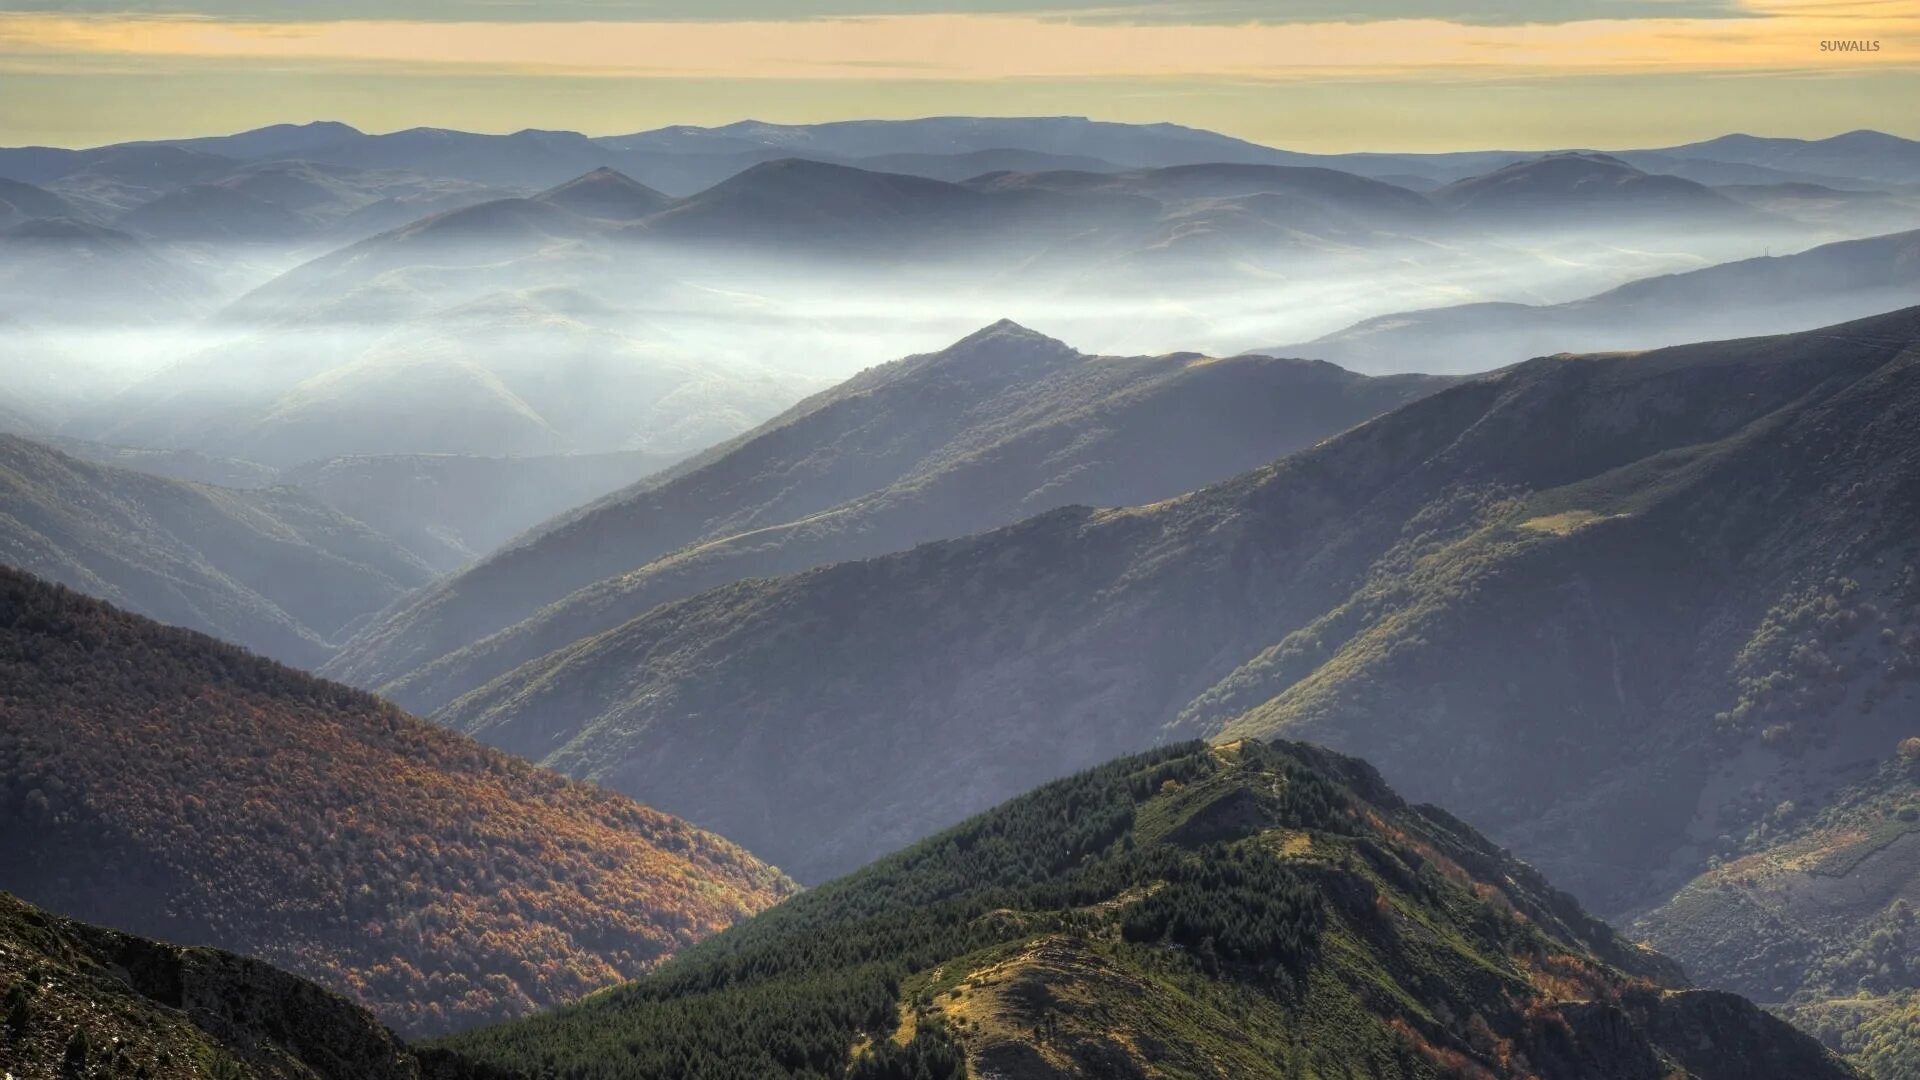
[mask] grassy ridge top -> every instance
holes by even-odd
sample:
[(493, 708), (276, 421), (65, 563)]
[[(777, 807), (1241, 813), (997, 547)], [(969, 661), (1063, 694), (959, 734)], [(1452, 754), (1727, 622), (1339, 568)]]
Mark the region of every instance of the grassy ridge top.
[(1306, 745), (1247, 742), (1217, 747), (1188, 743), (1117, 761), (1048, 785), (716, 936), (641, 981), (548, 1015), (455, 1037), (452, 1047), (495, 1064), (577, 1078), (849, 1076), (865, 1080), (962, 1077), (1329, 1076), (1589, 1076), (1847, 1076), (1849, 1072), (1810, 1040), (1732, 996), (1675, 989), (1677, 968), (1622, 941), (1535, 874), (1441, 811), (1403, 803), (1366, 764)]

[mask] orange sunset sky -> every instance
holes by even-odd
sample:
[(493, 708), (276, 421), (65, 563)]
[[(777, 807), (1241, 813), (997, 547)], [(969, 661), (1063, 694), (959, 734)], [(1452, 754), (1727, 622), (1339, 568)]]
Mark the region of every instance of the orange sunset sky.
[[(1920, 137), (1920, 0), (1373, 0), (1363, 3), (1178, 0), (1149, 5), (901, 0), (345, 0), (327, 5), (268, 0), (194, 0), (148, 3), (0, 1), (0, 143), (69, 145), (213, 133), (287, 120), (340, 119), (372, 131), (426, 125), (494, 131), (547, 126), (607, 135), (674, 123), (720, 123), (747, 117), (784, 122), (939, 114), (1075, 114), (1130, 121), (1170, 120), (1303, 150), (1656, 145), (1736, 131), (1817, 137), (1864, 126)], [(1821, 50), (1835, 39), (1877, 42), (1872, 51)]]

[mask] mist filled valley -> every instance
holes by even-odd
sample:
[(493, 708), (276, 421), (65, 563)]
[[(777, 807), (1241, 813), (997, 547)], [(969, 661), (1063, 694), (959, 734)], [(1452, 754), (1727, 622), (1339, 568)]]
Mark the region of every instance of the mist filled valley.
[(214, 137), (0, 150), (0, 1064), (7, 1078), (1054, 1080), (1067, 1077), (1920, 1078), (1920, 200), (1920, 142), (1876, 131), (1560, 149), (1305, 154), (1182, 125), (1049, 116), (665, 126), (626, 135), (282, 124)]

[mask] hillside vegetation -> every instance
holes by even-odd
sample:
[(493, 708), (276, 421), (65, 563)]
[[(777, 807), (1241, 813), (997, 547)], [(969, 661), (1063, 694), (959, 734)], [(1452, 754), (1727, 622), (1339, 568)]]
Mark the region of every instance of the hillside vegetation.
[(104, 1080), (131, 1076), (148, 1080), (511, 1080), (495, 1069), (470, 1063), (444, 1051), (413, 1052), (360, 1008), (322, 988), (259, 962), (211, 949), (173, 946), (61, 918), (0, 892), (0, 1070), (16, 1080)]
[(1915, 926), (1914, 904), (1920, 891), (1920, 738), (1908, 737), (1874, 774), (1825, 807), (1779, 802), (1738, 843), (1736, 850), (1633, 924), (1634, 931), (1683, 962), (1695, 979), (1767, 1002), (1880, 1080), (1903, 1080), (1920, 1074), (1920, 935)]
[(790, 893), (788, 881), (732, 844), (605, 791), (565, 779), (417, 720), (370, 696), (306, 676), (193, 633), (167, 628), (10, 570), (0, 570), (0, 815), (10, 824), (0, 887), (63, 913), (168, 940), (213, 945), (258, 957), (351, 996), (403, 1032), (435, 1031), (521, 1014), (641, 973), (669, 954)]
[(1188, 743), (1117, 761), (1046, 786), (719, 935), (642, 980), (554, 1014), (472, 1033), (450, 1043), (464, 1054), (542, 1076), (695, 1080), (841, 1076), (864, 1080), (1168, 1077), (1417, 1077), (1814, 1078), (1852, 1075), (1811, 1040), (1732, 995), (1678, 989), (1671, 964), (1623, 942), (1542, 879), (1442, 811), (1405, 804), (1365, 764), (1304, 745), (1245, 742), (1217, 747)]

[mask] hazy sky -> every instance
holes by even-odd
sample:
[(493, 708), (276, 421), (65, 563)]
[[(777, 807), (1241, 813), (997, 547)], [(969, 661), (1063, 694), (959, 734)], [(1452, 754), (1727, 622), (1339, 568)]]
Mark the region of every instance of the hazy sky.
[[(122, 139), (210, 134), (286, 120), (340, 119), (372, 131), (426, 125), (500, 131), (539, 126), (615, 134), (673, 123), (719, 123), (748, 117), (785, 122), (940, 114), (1073, 114), (1128, 121), (1172, 120), (1303, 150), (1652, 145), (1735, 131), (1817, 137), (1864, 126), (1920, 137), (1920, 0), (1170, 0), (1138, 5), (1062, 0), (171, 0), (0, 0), (0, 144), (86, 145)], [(1822, 51), (1823, 40), (1878, 41), (1878, 51)]]

